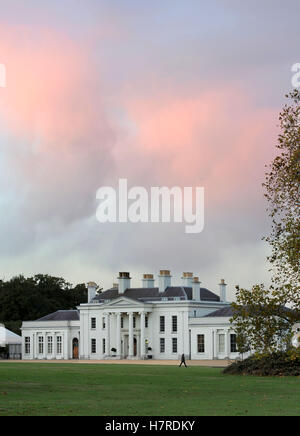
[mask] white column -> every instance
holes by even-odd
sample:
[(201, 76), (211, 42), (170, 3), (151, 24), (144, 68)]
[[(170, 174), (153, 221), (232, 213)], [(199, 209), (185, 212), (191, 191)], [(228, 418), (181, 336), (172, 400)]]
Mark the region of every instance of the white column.
[(228, 355), (228, 331), (226, 330), (224, 330), (224, 352), (226, 358)]
[(31, 351), (30, 349), (32, 359), (35, 359), (36, 357), (36, 346), (35, 339), (36, 335), (37, 334), (33, 333), (32, 338)]
[(218, 355), (218, 335), (217, 330), (214, 330), (214, 355), (214, 359), (217, 359)]
[[(69, 356), (69, 344), (68, 331), (64, 331), (63, 333), (62, 331), (62, 335), (63, 345), (62, 343), (63, 349), (63, 358), (66, 360), (68, 360)], [(70, 357), (72, 360), (73, 356), (73, 355), (71, 355)], [(73, 350), (72, 351), (73, 353)]]
[(43, 352), (44, 350), (43, 357), (45, 359), (47, 359), (47, 350), (48, 352), (47, 347), (48, 347), (47, 340), (47, 333), (44, 333), (43, 338), (44, 336), (44, 348)]
[(226, 329), (224, 330), (225, 336), (225, 357), (229, 357), (229, 342), (228, 333), (228, 329)]
[(211, 342), (210, 347), (210, 359), (213, 360), (214, 356), (214, 330), (212, 329), (210, 333)]
[(35, 347), (35, 358), (38, 359), (39, 353), (39, 334), (36, 334), (35, 342), (36, 340)]
[(116, 332), (116, 344), (117, 354), (117, 358), (121, 358), (121, 313), (117, 313)]
[[(89, 316), (88, 312), (84, 311), (81, 311), (80, 320), (81, 331), (80, 346), (81, 352), (79, 353), (81, 358), (84, 359), (90, 359), (90, 335)], [(72, 357), (72, 339), (71, 341), (71, 347), (68, 343), (68, 355), (69, 353)]]
[[(82, 338), (86, 337), (85, 336), (84, 334), (85, 332), (83, 318), (84, 320), (84, 315), (83, 311), (81, 311), (80, 316), (80, 330), (82, 333)], [(81, 341), (80, 339), (79, 346), (79, 355), (80, 359), (83, 359), (84, 357), (84, 342), (86, 341)]]
[(106, 356), (110, 356), (111, 352), (110, 351), (110, 313), (106, 313), (106, 346)]
[(57, 359), (57, 351), (56, 342), (57, 334), (55, 331), (52, 336), (53, 343), (52, 344), (52, 355), (55, 360)]
[(145, 351), (145, 314), (146, 313), (142, 312), (140, 314), (140, 328), (141, 334), (140, 338), (141, 340), (140, 357), (142, 359), (144, 359), (146, 354)]
[(132, 358), (134, 353), (133, 346), (133, 314), (131, 311), (129, 314), (128, 312), (129, 318), (129, 358)]

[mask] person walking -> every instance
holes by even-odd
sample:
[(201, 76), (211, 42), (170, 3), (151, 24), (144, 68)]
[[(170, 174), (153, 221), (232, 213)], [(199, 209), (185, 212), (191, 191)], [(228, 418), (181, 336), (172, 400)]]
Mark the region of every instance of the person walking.
[(185, 360), (185, 356), (183, 353), (181, 357), (181, 362), (179, 366), (180, 367), (184, 364), (185, 367), (187, 367)]

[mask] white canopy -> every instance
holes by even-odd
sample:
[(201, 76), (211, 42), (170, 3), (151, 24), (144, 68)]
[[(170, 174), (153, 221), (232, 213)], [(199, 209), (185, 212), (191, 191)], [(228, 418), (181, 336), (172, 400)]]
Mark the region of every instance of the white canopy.
[(2, 324), (0, 324), (0, 347), (3, 347), (7, 345), (12, 345), (21, 344), (22, 342), (22, 338), (18, 335), (6, 329), (4, 325)]

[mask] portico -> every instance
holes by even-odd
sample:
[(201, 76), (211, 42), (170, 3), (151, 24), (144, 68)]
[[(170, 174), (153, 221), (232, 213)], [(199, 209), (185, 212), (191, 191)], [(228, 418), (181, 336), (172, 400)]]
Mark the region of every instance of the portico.
[[(104, 328), (105, 338), (105, 358), (128, 359), (145, 359), (147, 354), (146, 343), (146, 319), (151, 313), (151, 309), (149, 308), (124, 309), (120, 307), (119, 308), (115, 306), (113, 310), (106, 310), (102, 313), (105, 318)], [(122, 302), (124, 303), (125, 298), (122, 298)]]

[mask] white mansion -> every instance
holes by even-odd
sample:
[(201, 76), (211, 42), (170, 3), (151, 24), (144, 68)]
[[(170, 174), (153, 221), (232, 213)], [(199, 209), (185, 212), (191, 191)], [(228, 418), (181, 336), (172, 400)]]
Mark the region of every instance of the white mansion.
[(226, 282), (221, 279), (219, 295), (201, 287), (199, 279), (189, 272), (183, 273), (181, 285), (172, 286), (170, 271), (162, 269), (158, 277), (158, 287), (155, 287), (153, 275), (144, 274), (141, 288), (130, 288), (130, 274), (126, 272), (119, 273), (118, 284), (97, 295), (97, 285), (92, 282), (88, 283), (88, 302), (79, 306), (77, 310), (59, 311), (35, 321), (22, 322), (22, 354), (24, 360), (43, 359), (91, 359), (95, 360), (108, 359), (173, 359), (178, 360), (184, 352), (186, 359), (233, 359), (237, 357), (236, 338), (230, 323), (232, 313), (230, 304), (226, 300)]

